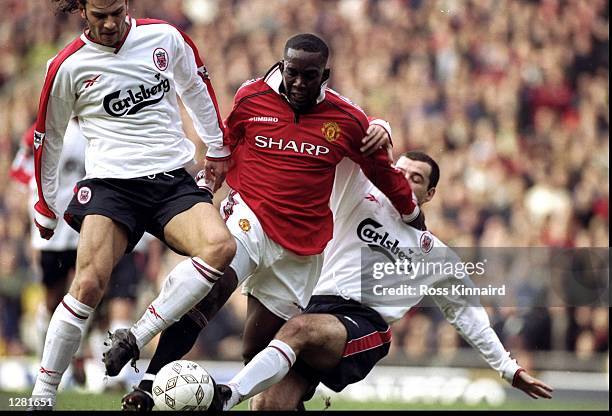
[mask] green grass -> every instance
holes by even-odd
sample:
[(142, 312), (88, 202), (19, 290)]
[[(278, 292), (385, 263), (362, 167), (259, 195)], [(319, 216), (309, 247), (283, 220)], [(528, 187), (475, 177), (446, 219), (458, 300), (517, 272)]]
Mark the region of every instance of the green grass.
[[(472, 406), (464, 404), (443, 405), (439, 404), (413, 404), (394, 402), (354, 402), (331, 398), (330, 410), (484, 410), (488, 409), (509, 410), (607, 410), (608, 408), (600, 403), (586, 402), (574, 402), (547, 400), (530, 400), (507, 402), (503, 405), (498, 407), (482, 404)], [(122, 394), (116, 393), (90, 394), (83, 394), (75, 392), (63, 392), (59, 394), (57, 410), (119, 410)], [(0, 392), (0, 410), (25, 410), (25, 408), (9, 407), (9, 398), (28, 397), (29, 393)], [(325, 406), (322, 398), (317, 397), (306, 404), (309, 410), (323, 410)], [(245, 402), (236, 408), (239, 410), (247, 410), (247, 404)]]

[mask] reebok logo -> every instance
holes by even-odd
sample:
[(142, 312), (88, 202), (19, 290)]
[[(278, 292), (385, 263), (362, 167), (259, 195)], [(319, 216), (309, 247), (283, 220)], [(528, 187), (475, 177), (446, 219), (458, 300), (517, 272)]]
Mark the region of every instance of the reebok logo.
[(129, 90), (122, 96), (122, 90), (116, 91), (105, 96), (103, 100), (103, 107), (108, 114), (114, 117), (121, 117), (127, 115), (135, 114), (143, 108), (160, 102), (164, 97), (166, 93), (170, 91), (170, 83), (168, 79), (162, 78), (157, 73), (156, 78), (161, 80), (158, 84), (148, 87), (142, 84), (133, 90)]

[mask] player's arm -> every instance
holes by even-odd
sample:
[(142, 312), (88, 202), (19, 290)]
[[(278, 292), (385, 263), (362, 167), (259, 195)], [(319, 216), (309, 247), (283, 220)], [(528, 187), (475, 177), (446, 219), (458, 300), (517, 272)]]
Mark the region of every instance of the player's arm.
[(207, 71), (194, 43), (186, 34), (179, 32), (182, 38), (178, 40), (178, 47), (177, 60), (175, 66), (175, 79), (178, 93), (194, 124), (196, 131), (208, 148), (206, 155), (205, 172), (208, 180), (212, 183), (213, 191), (217, 190), (222, 184), (229, 166), (229, 162), (231, 155), (230, 148), (226, 144), (224, 138), (224, 130), (214, 90)]
[(368, 116), (369, 125), (365, 137), (362, 139), (360, 151), (367, 157), (373, 155), (379, 148), (383, 148), (387, 149), (391, 159), (393, 155), (390, 153), (392, 146), (392, 133), (390, 124), (385, 120)]
[[(377, 148), (375, 152), (369, 157), (364, 156), (357, 148), (348, 156), (359, 165), (368, 179), (388, 197), (399, 212), (405, 222), (414, 227), (420, 229), (425, 229), (424, 215), (419, 209), (416, 198), (413, 193), (409, 183), (405, 178), (401, 172), (393, 167), (386, 148)], [(361, 134), (355, 133), (361, 138), (356, 144), (360, 145), (361, 139), (367, 131), (370, 126), (365, 123)]]
[(60, 215), (56, 206), (56, 198), (59, 185), (59, 161), (63, 145), (63, 138), (73, 111), (75, 96), (71, 83), (71, 77), (62, 65), (63, 60), (57, 57), (49, 62), (41, 95), (33, 139), (34, 157), (34, 167), (38, 199), (35, 205), (34, 221), (43, 239), (51, 239)]
[(480, 304), (477, 296), (467, 296), (453, 293), (452, 286), (457, 285), (464, 285), (468, 287), (474, 287), (473, 283), (467, 276), (461, 279), (447, 278), (434, 286), (440, 288), (439, 292), (447, 295), (431, 296), (447, 320), (473, 348), (477, 350), (490, 366), (500, 374), (502, 378), (508, 382), (514, 387), (523, 391), (535, 400), (540, 397), (551, 399), (553, 389), (541, 381), (528, 374), (510, 355), (503, 345), (490, 325), (489, 318), (485, 310)]

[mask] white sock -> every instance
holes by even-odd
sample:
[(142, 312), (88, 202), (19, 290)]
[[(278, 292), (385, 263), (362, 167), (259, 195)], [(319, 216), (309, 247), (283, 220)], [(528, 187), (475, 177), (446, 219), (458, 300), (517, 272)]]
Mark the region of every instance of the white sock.
[(179, 263), (167, 276), (159, 295), (151, 304), (147, 311), (137, 323), (132, 326), (131, 330), (135, 337), (139, 349), (150, 342), (156, 335), (177, 321), (209, 293), (214, 283), (221, 277), (223, 273), (209, 265), (200, 258), (195, 257)]
[(224, 410), (228, 410), (243, 401), (265, 390), (283, 379), (295, 362), (296, 356), (292, 348), (284, 342), (275, 339), (269, 343), (267, 347), (259, 353), (233, 378), (228, 382), (228, 386), (232, 389), (232, 396), (224, 408)]
[(42, 356), (40, 369), (31, 396), (51, 397), (55, 398), (61, 378), (78, 348), (82, 337), (88, 325), (88, 321), (94, 310), (93, 308), (80, 302), (68, 293), (55, 310), (48, 327), (44, 350)]

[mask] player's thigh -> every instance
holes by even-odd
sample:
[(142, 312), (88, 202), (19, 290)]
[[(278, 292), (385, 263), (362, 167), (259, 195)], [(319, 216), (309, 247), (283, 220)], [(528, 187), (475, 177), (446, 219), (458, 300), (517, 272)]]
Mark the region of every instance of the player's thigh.
[(248, 361), (254, 357), (255, 355), (266, 347), (286, 321), (268, 310), (265, 306), (254, 297), (249, 294), (247, 302), (247, 316), (245, 322), (243, 337), (243, 360)]
[(209, 263), (215, 261), (205, 257), (214, 256), (228, 257), (227, 262), (231, 261), (235, 251), (235, 242), (224, 222), (215, 207), (211, 203), (201, 202), (174, 216), (164, 227), (164, 239), (171, 247), (190, 256), (199, 256)]
[(306, 313), (297, 316), (288, 321), (278, 333), (275, 337), (286, 342), (291, 346), (294, 341), (299, 348), (299, 357), (315, 370), (326, 371), (335, 368), (342, 358), (348, 335), (345, 327), (336, 316), (330, 314), (314, 313)]
[(310, 388), (310, 383), (303, 377), (291, 369), (282, 381), (272, 386), (263, 392), (253, 397), (250, 402), (250, 410), (296, 410), (303, 397)]
[(105, 288), (114, 267), (123, 255), (126, 249), (128, 241), (127, 231), (123, 226), (109, 218), (101, 215), (88, 215), (84, 218), (80, 233), (80, 237), (77, 252), (76, 271), (76, 275), (72, 285), (71, 292), (73, 287), (82, 285), (83, 281), (97, 280), (102, 288)]

